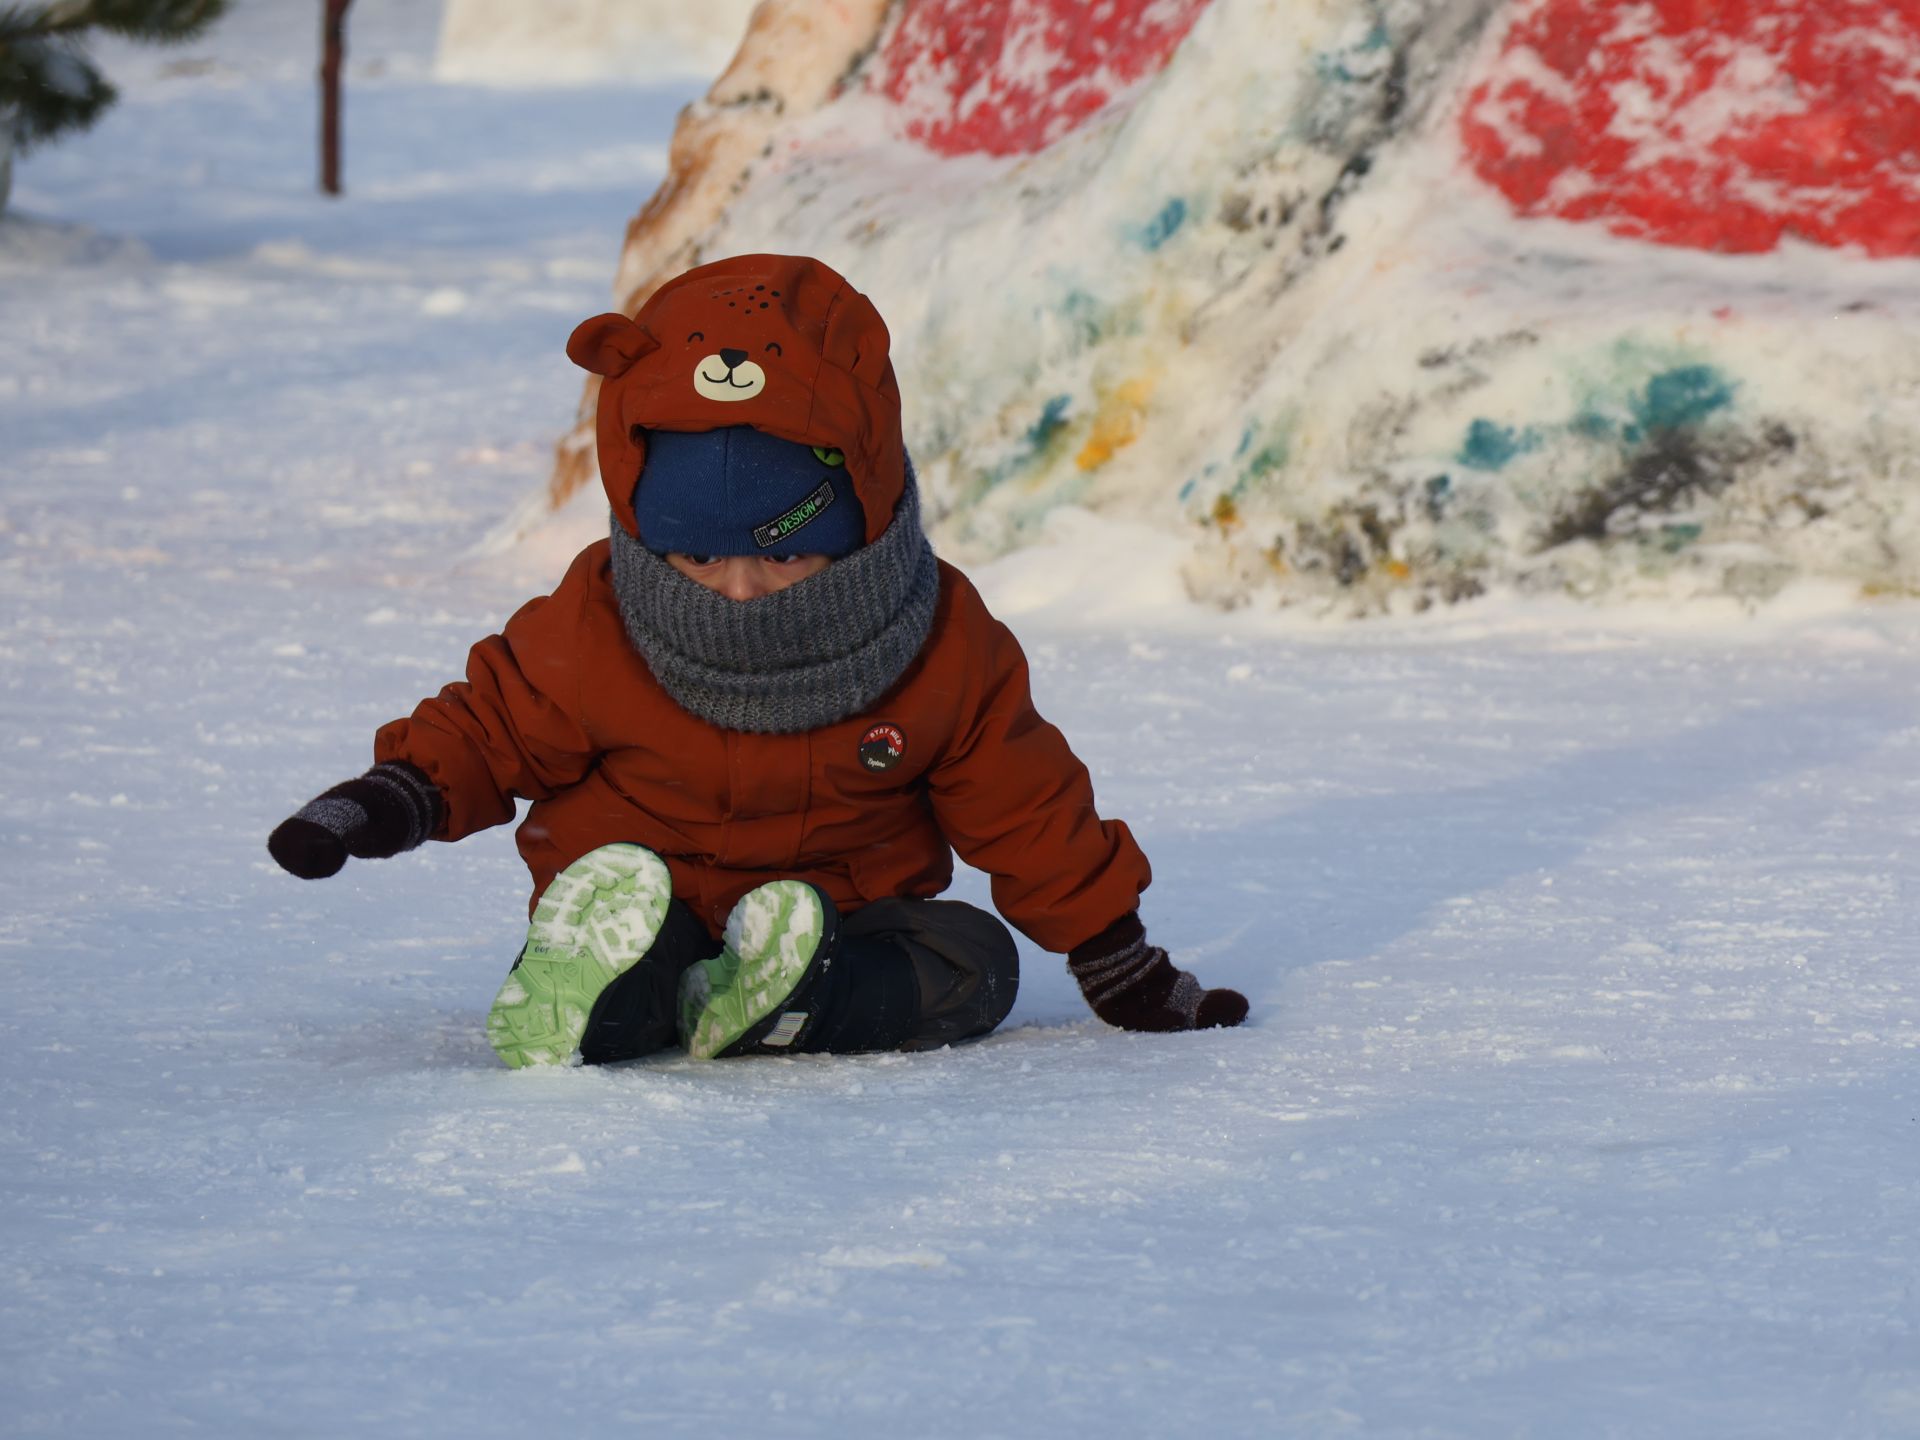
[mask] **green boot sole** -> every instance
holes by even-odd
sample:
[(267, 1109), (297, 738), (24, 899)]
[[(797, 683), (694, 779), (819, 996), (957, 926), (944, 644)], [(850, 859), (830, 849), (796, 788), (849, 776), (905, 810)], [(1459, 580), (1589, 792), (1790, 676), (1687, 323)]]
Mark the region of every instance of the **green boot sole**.
[[(759, 1045), (778, 1047), (793, 1041), (806, 1017), (783, 1014), (769, 1027), (762, 1025), (782, 1009), (810, 974), (829, 937), (829, 915), (819, 892), (803, 881), (784, 880), (761, 885), (738, 902), (728, 919), (721, 954), (693, 965), (680, 978), (677, 1029), (690, 1056), (709, 1060)], [(749, 1035), (759, 1027), (768, 1033)]]
[(665, 862), (648, 850), (632, 844), (612, 844), (587, 853), (556, 876), (536, 904), (521, 957), (496, 996), (486, 1022), (487, 1038), (503, 1062), (513, 1068), (574, 1063), (596, 1000), (612, 981), (640, 961), (654, 944), (672, 899), (671, 877)]

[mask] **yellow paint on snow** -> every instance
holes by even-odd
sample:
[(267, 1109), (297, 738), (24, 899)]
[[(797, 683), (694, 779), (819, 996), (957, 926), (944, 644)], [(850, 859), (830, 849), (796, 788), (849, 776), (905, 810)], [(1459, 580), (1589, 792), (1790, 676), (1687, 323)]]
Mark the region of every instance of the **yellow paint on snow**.
[(1155, 383), (1151, 378), (1142, 376), (1125, 381), (1112, 389), (1097, 392), (1097, 406), (1088, 438), (1076, 457), (1075, 464), (1082, 470), (1092, 470), (1107, 462), (1116, 452), (1137, 441)]

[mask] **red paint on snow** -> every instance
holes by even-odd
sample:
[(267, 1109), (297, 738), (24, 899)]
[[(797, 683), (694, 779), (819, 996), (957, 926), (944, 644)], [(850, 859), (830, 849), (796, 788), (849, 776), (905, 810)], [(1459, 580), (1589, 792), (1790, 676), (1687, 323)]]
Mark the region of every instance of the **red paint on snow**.
[(908, 0), (905, 13), (884, 44), (876, 88), (903, 109), (905, 134), (939, 153), (1009, 155), (1039, 151), (1087, 121), (1128, 86), (1162, 69), (1209, 0), (917, 0)]
[(1727, 253), (1770, 251), (1786, 236), (1883, 257), (1920, 255), (1920, 0), (1523, 0), (1492, 73), (1470, 95), (1460, 130), (1471, 165), (1524, 215), (1602, 222), (1617, 234)]

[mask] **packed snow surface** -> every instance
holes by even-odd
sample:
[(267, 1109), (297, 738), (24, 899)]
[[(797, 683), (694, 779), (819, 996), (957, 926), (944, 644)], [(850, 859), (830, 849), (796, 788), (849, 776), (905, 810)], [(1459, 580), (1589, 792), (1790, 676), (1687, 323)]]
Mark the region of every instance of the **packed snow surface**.
[(1023, 991), (1008, 1027), (982, 1044), (936, 1054), (508, 1072), (488, 1052), (481, 1021), (523, 931), (526, 878), (504, 830), (304, 885), (271, 867), (263, 837), (296, 804), (367, 763), (371, 730), (458, 673), (468, 644), (561, 574), (577, 520), (504, 552), (483, 543), (546, 472), (572, 323), (601, 308), (623, 220), (657, 177), (680, 90), (474, 91), (428, 84), (432, 14), (355, 7), (345, 201), (314, 197), (309, 57), (282, 53), (294, 5), (260, 3), (192, 52), (109, 52), (127, 97), (95, 133), (28, 158), (0, 236), (0, 964), (0, 1430), (10, 1435), (574, 1434), (1884, 1437), (1920, 1435), (1920, 610), (1795, 590), (1753, 615), (1722, 602), (1639, 612), (1491, 599), (1429, 618), (1336, 626), (1189, 605), (1178, 536), (1062, 510), (1034, 546), (977, 572), (1033, 657), (1037, 693), (1155, 861), (1144, 917), (1181, 963), (1253, 1000), (1246, 1028), (1173, 1038), (1124, 1035), (1090, 1018), (1057, 958), (1023, 946)]

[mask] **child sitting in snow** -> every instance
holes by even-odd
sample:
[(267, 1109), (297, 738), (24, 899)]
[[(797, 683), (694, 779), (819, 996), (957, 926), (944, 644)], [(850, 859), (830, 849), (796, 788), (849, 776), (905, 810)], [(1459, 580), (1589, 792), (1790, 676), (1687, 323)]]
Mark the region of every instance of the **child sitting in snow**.
[(1100, 1018), (1130, 1030), (1169, 1031), (1240, 1023), (1248, 1004), (1233, 990), (1206, 990), (1148, 942), (1135, 912), (1150, 867), (1125, 826), (1099, 818), (1087, 769), (1031, 704), (1024, 655), (961, 573), (936, 559), (923, 533), (884, 323), (869, 301), (818, 260), (753, 254), (698, 267), (662, 287), (634, 318), (602, 314), (575, 329), (567, 353), (603, 381), (597, 412), (598, 461), (614, 515), (610, 538), (582, 551), (552, 595), (530, 602), (471, 652), (466, 678), (377, 732), (373, 769), (327, 791), (273, 831), (268, 848), (281, 866), (306, 879), (508, 821), (518, 796), (533, 802), (516, 838), (536, 884), (527, 941), (488, 1015), (487, 1037), (507, 1065), (617, 1062), (679, 1042), (694, 1056), (931, 1048), (987, 1034), (1009, 1014), (1018, 981), (1015, 944), (993, 915), (937, 896), (951, 881), (954, 851), (991, 876), (995, 907), (1041, 947), (1061, 953)]

